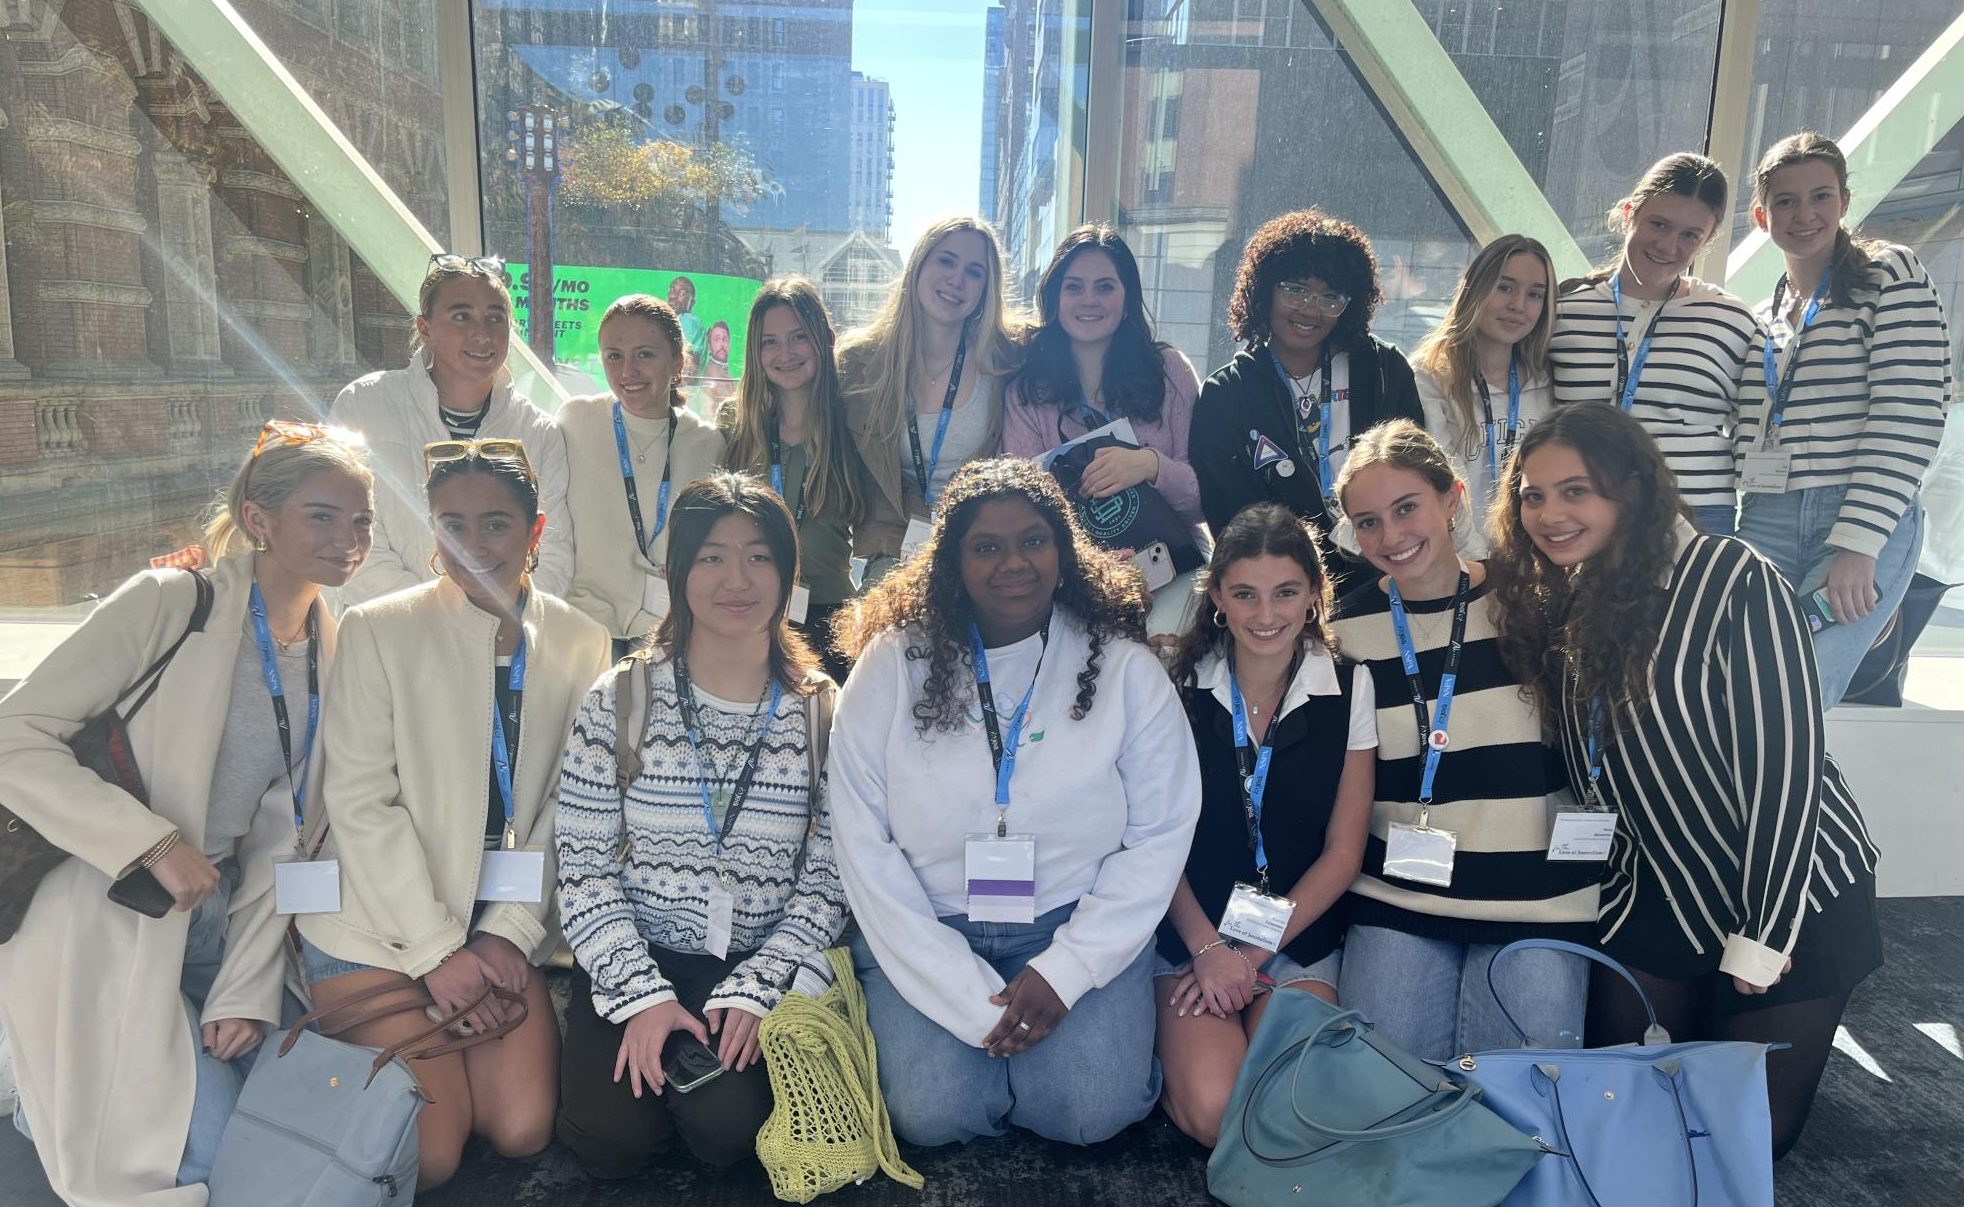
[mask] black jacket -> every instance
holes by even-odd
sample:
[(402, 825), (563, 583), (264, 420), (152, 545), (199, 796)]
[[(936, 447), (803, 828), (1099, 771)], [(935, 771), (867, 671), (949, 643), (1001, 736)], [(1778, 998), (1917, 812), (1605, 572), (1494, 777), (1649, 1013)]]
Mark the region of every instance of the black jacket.
[[(1198, 479), (1202, 509), (1210, 528), (1217, 536), (1241, 509), (1258, 502), (1282, 502), (1303, 518), (1315, 520), (1327, 535), (1333, 520), (1326, 513), (1313, 442), (1301, 439), (1293, 398), (1279, 376), (1265, 347), (1242, 351), (1203, 383), (1195, 404), (1190, 433), (1189, 457)], [(1349, 431), (1353, 437), (1387, 420), (1403, 417), (1423, 425), (1424, 420), (1412, 369), (1396, 347), (1367, 334), (1344, 350), (1350, 353)], [(1255, 448), (1262, 435), (1287, 455), (1291, 473), (1281, 474), (1276, 463), (1255, 469)]]

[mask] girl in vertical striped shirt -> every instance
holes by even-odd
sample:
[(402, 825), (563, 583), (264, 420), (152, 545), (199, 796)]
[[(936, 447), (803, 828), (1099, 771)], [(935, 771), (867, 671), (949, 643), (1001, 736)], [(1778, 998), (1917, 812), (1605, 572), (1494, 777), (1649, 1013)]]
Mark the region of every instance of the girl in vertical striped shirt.
[[(1874, 849), (1842, 775), (1826, 755), (1812, 642), (1793, 592), (1774, 567), (1743, 542), (1695, 533), (1661, 452), (1636, 422), (1611, 407), (1562, 408), (1528, 434), (1510, 466), (1494, 530), (1502, 647), (1558, 729), (1573, 780), (1618, 815), (1597, 925), (1603, 949), (1632, 968), (1674, 1038), (1790, 1043), (1767, 1061), (1775, 1156), (1785, 1153), (1801, 1131), (1848, 995), (1882, 959), (1873, 906)], [(1614, 974), (1596, 970), (1586, 1031), (1594, 1044), (1637, 1042), (1646, 1030), (1643, 1010)]]
[(1760, 333), (1751, 308), (1725, 290), (1686, 274), (1727, 214), (1728, 183), (1716, 164), (1702, 156), (1682, 152), (1658, 161), (1610, 212), (1610, 226), (1626, 240), (1615, 264), (1564, 284), (1550, 350), (1557, 406), (1580, 402), (1607, 403), (1635, 416), (1657, 441), (1700, 528), (1725, 535), (1734, 531), (1736, 498), (1731, 436), (1738, 413), (1759, 396)]
[(1743, 496), (1739, 533), (1773, 562), (1804, 597), (1819, 589), (1835, 622), (1814, 634), (1825, 709), (1838, 704), (1862, 658), (1900, 603), (1916, 570), (1922, 538), (1920, 485), (1940, 442), (1952, 391), (1946, 318), (1928, 273), (1910, 249), (1853, 237), (1841, 224), (1850, 199), (1845, 158), (1831, 140), (1810, 131), (1783, 139), (1768, 151), (1755, 170), (1753, 219), (1783, 253), (1786, 270), (1758, 313), (1773, 349), (1761, 362), (1767, 400), (1742, 412), (1735, 436)]

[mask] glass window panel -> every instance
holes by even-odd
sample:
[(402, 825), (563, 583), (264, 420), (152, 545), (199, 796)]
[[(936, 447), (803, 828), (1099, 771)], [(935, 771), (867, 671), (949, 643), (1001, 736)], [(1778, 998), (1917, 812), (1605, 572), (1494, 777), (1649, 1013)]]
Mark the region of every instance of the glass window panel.
[[(402, 363), (409, 333), (407, 316), (227, 106), (138, 9), (104, 0), (36, 1), (0, 44), (0, 518), (0, 681), (13, 678), (45, 648), (23, 616), (71, 615), (79, 603), (110, 591), (151, 559), (194, 542), (200, 515), (231, 477), (266, 417), (314, 418), (346, 382), (370, 369)], [(427, 120), (436, 107), (429, 5), (382, 0), (237, 0), (239, 11), (428, 225), (443, 230), (442, 144)]]

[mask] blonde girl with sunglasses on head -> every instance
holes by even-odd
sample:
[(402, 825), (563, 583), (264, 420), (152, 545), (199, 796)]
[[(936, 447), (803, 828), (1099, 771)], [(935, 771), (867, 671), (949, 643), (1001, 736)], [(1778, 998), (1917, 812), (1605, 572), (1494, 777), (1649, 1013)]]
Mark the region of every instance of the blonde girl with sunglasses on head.
[(620, 297), (607, 308), (599, 328), (601, 358), (610, 393), (568, 400), (557, 416), (573, 477), (567, 498), (576, 539), (574, 582), (567, 601), (605, 627), (616, 640), (615, 655), (624, 655), (630, 642), (652, 631), (669, 611), (670, 591), (663, 572), (673, 500), (687, 484), (717, 469), (725, 439), (711, 422), (687, 408), (679, 383), (685, 364), (684, 330), (672, 305), (680, 291), (672, 287), (668, 304), (645, 293)]
[(435, 578), (436, 541), (421, 496), (423, 448), (439, 439), (507, 439), (522, 442), (538, 474), (541, 506), (548, 519), (536, 576), (544, 590), (564, 596), (573, 577), (573, 535), (566, 500), (569, 478), (564, 443), (551, 418), (515, 389), (505, 364), (510, 345), (512, 305), (509, 276), (499, 259), (441, 254), (432, 256), (420, 290), (410, 364), (403, 368), (368, 374), (343, 388), (330, 410), (329, 420), (363, 433), (372, 451), (377, 478), (374, 550), (364, 567), (338, 596), (348, 607)]
[(559, 1036), (551, 1002), (536, 968), (559, 942), (552, 906), (552, 825), (561, 753), (581, 698), (609, 661), (609, 636), (600, 626), (533, 583), (531, 574), (544, 527), (536, 477), (521, 445), (509, 440), (445, 440), (426, 449), (426, 491), (442, 574), (433, 582), (350, 610), (342, 621), (343, 653), (330, 688), (340, 704), (325, 725), (328, 839), (322, 856), (340, 861), (340, 910), (301, 916), (302, 953), (316, 1008), (326, 1009), (381, 988), (384, 997), (356, 1008), (368, 1019), (343, 1033), (347, 1041), (383, 1049), (429, 1029), (421, 1009), (375, 1017), (369, 1012), (413, 1001), (444, 1017), (477, 1003), (465, 1022), (470, 1032), (510, 1028), (499, 1041), (412, 1062), (411, 1068), (434, 1100), (420, 1114), (420, 1190), (440, 1185), (456, 1171), (467, 1137), (481, 1134), (504, 1156), (532, 1155), (549, 1143), (555, 1109)]
[[(113, 593), (0, 704), (0, 804), (71, 857), (39, 881), (17, 931), (0, 944), (0, 1025), (12, 1047), (21, 1095), (15, 1123), (31, 1136), (51, 1187), (66, 1202), (87, 1206), (203, 1202), (203, 1184), (242, 1086), (245, 1058), (282, 1019), (287, 905), (276, 896), (274, 864), (295, 856), (299, 824), (315, 827), (321, 794), (320, 687), (336, 658), (336, 625), (319, 594), (346, 583), (370, 548), (371, 476), (359, 438), (345, 431), (277, 421), (269, 424), (215, 510), (205, 538), (209, 606), (198, 632), (190, 632), (204, 589), (184, 570), (146, 570)], [(148, 806), (79, 763), (67, 742), (115, 703), (124, 715)], [(170, 911), (153, 920), (108, 899), (113, 883), (146, 868), (170, 897)], [(141, 705), (118, 700), (176, 647)]]
[(1525, 235), (1502, 235), (1481, 250), (1462, 275), (1442, 324), (1415, 347), (1412, 360), (1426, 431), (1447, 451), (1467, 490), (1460, 542), (1470, 557), (1485, 555), (1484, 521), (1501, 468), (1524, 432), (1550, 411), (1554, 399), (1547, 351), (1555, 320), (1554, 273), (1551, 256), (1539, 241)]

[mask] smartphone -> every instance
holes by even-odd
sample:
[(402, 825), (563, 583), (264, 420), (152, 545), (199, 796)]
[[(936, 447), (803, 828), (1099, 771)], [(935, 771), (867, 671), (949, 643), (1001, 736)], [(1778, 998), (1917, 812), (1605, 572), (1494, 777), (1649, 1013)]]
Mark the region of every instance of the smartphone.
[(1133, 554), (1132, 562), (1142, 573), (1149, 593), (1155, 592), (1172, 582), (1176, 574), (1170, 550), (1164, 542), (1153, 542)]
[(714, 1050), (688, 1032), (679, 1029), (671, 1032), (664, 1046), (662, 1067), (667, 1087), (678, 1093), (687, 1093), (714, 1079), (725, 1071)]
[(1819, 633), (1837, 623), (1834, 618), (1832, 608), (1823, 589), (1819, 589), (1804, 596), (1799, 601), (1801, 610), (1812, 633)]

